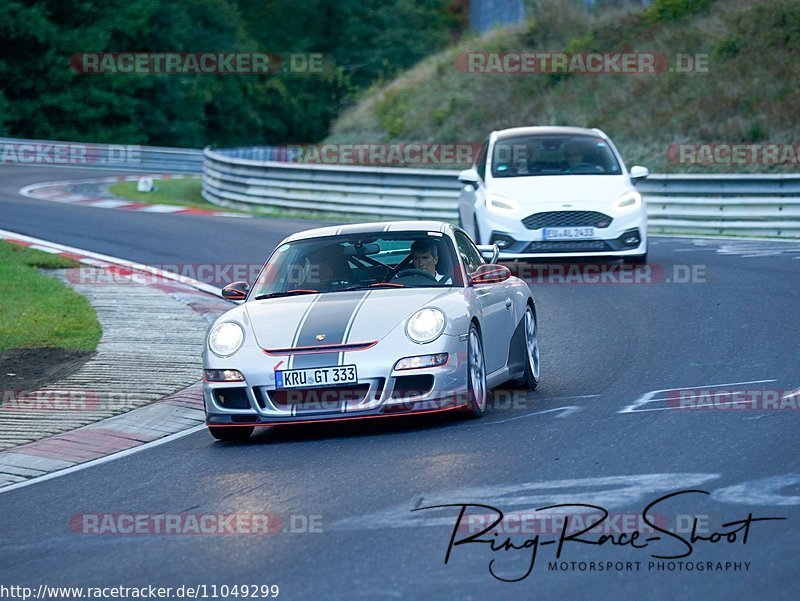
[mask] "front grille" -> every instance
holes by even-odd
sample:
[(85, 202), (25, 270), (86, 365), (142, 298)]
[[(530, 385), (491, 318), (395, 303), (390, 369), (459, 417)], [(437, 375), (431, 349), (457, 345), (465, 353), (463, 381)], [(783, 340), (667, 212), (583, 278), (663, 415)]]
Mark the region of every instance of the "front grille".
[(526, 248), (524, 252), (544, 252), (565, 253), (591, 251), (596, 252), (609, 251), (613, 249), (603, 240), (574, 240), (572, 241), (539, 241), (531, 242)]
[(246, 392), (246, 388), (221, 388), (214, 391), (215, 400), (219, 406), (229, 409), (250, 409), (251, 407)]
[(272, 390), (266, 391), (271, 401), (276, 408), (283, 410), (288, 410), (294, 407), (299, 411), (339, 411), (343, 402), (356, 403), (363, 401), (369, 390), (370, 384), (356, 384), (340, 387), (329, 387), (306, 389)]
[(396, 377), (394, 386), (391, 396), (392, 399), (405, 399), (427, 395), (431, 391), (434, 381), (434, 376), (429, 374), (420, 374), (418, 375), (400, 376)]
[(546, 227), (589, 227), (606, 228), (612, 223), (612, 218), (602, 213), (591, 211), (555, 211), (532, 214), (521, 221), (527, 229), (540, 229)]

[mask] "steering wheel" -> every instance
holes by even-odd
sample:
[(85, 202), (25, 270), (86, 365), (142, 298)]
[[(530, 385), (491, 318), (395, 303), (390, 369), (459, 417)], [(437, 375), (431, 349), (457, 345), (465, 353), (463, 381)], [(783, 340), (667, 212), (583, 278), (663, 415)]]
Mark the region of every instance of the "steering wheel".
[(575, 173), (579, 172), (592, 173), (602, 173), (603, 171), (601, 167), (595, 164), (587, 162), (582, 162), (568, 169), (566, 173)]
[(398, 272), (393, 278), (394, 279), (417, 276), (426, 277), (434, 281), (434, 282), (438, 282), (435, 277), (430, 271), (423, 269), (410, 268), (408, 269), (404, 269)]

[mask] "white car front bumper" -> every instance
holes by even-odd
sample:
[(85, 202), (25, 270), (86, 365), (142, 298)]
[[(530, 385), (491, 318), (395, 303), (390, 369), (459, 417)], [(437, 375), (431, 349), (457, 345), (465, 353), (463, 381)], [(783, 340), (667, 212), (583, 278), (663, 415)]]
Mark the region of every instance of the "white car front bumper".
[[(647, 250), (647, 221), (645, 206), (627, 213), (613, 214), (609, 211), (590, 209), (551, 210), (531, 211), (528, 215), (518, 212), (511, 214), (496, 213), (483, 206), (477, 208), (481, 242), (485, 244), (497, 243), (500, 248), (500, 259), (592, 257), (619, 257), (644, 255)], [(590, 238), (559, 240), (546, 240), (543, 232), (548, 227), (593, 227), (594, 235)], [(529, 219), (535, 215), (547, 214), (543, 218)], [(524, 220), (528, 221), (532, 227), (526, 227)], [(591, 212), (604, 217), (591, 216)]]

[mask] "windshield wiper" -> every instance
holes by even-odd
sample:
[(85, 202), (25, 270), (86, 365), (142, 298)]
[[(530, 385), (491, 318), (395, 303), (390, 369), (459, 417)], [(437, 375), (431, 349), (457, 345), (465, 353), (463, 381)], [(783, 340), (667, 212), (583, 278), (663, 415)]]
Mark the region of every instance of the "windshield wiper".
[(408, 287), (400, 283), (388, 282), (378, 282), (373, 284), (365, 285), (359, 285), (350, 287), (343, 289), (347, 291), (354, 290), (362, 290), (378, 288), (404, 288)]
[(260, 300), (270, 298), (310, 294), (317, 294), (319, 291), (312, 289), (294, 289), (286, 291), (262, 294), (255, 297), (254, 300)]

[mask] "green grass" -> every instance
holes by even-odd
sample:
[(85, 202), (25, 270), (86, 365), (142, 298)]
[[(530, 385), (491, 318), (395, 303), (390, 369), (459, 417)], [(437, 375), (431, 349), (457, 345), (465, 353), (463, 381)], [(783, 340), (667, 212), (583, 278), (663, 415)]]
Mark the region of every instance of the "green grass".
[(201, 194), (202, 181), (198, 178), (186, 178), (182, 179), (172, 179), (154, 180), (156, 190), (149, 192), (140, 192), (136, 190), (137, 181), (126, 181), (111, 185), (109, 190), (112, 194), (133, 202), (148, 204), (157, 204), (183, 206), (217, 211), (221, 208), (204, 200)]
[(219, 211), (249, 213), (257, 217), (272, 218), (314, 220), (347, 223), (368, 219), (377, 221), (390, 220), (385, 217), (355, 214), (345, 214), (321, 211), (284, 209), (278, 207), (256, 206), (248, 211), (219, 206), (209, 203), (202, 198), (201, 194), (202, 182), (198, 177), (176, 180), (154, 180), (157, 190), (152, 192), (137, 192), (135, 181), (118, 183), (110, 186), (109, 190), (112, 194), (133, 202), (184, 206)]
[(91, 351), (95, 350), (100, 339), (102, 331), (94, 310), (86, 299), (62, 283), (39, 272), (38, 269), (50, 269), (76, 267), (77, 262), (51, 254), (0, 241), (0, 310), (0, 352), (16, 348), (41, 348), (50, 347)]
[[(797, 143), (800, 133), (797, 105), (797, 76), (800, 53), (800, 4), (795, 0), (656, 0), (644, 11), (641, 6), (589, 17), (581, 10), (581, 3), (552, 0), (528, 0), (531, 18), (525, 25), (495, 31), (483, 37), (467, 37), (443, 52), (427, 58), (385, 86), (372, 90), (336, 120), (325, 143), (413, 142), (428, 143), (481, 143), (492, 130), (523, 125), (570, 125), (601, 128), (614, 139), (628, 165), (643, 164), (653, 172), (731, 173), (736, 172), (800, 172), (800, 165), (685, 165), (670, 161), (666, 150), (674, 144), (754, 143)], [(456, 68), (455, 61), (462, 52), (654, 52), (664, 54), (674, 67), (678, 55), (708, 55), (708, 72), (632, 74), (528, 74), (522, 75), (467, 73)]]

